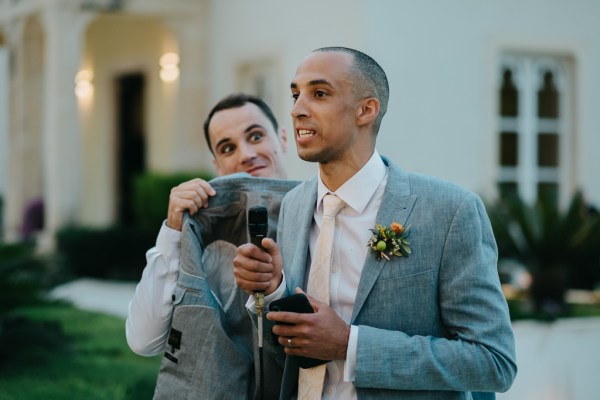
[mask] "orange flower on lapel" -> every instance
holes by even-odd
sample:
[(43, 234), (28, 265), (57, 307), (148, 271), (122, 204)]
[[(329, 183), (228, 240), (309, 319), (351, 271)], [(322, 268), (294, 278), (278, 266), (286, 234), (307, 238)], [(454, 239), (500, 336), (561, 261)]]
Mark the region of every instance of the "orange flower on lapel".
[(388, 228), (380, 224), (376, 224), (375, 228), (371, 229), (372, 235), (369, 240), (368, 245), (373, 253), (375, 253), (378, 260), (382, 258), (389, 260), (391, 256), (408, 257), (411, 253), (410, 242), (408, 239), (410, 232), (410, 226), (405, 228), (401, 223), (393, 222)]

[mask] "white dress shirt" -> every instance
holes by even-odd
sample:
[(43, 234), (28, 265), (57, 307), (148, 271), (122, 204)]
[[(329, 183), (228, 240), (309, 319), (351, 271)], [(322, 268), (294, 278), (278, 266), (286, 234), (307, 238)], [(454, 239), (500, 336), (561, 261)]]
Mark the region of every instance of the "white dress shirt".
[(147, 251), (146, 255), (147, 265), (144, 270), (141, 279), (136, 288), (135, 294), (129, 304), (128, 315), (126, 322), (126, 336), (129, 347), (136, 353), (145, 356), (152, 356), (164, 352), (170, 328), (173, 309), (173, 302), (172, 297), (177, 283), (179, 265), (181, 232), (170, 228), (163, 223), (156, 242), (156, 246)]
[[(346, 323), (350, 323), (362, 270), (368, 250), (367, 244), (372, 234), (370, 230), (375, 227), (377, 215), (387, 180), (387, 169), (376, 149), (369, 161), (334, 193), (348, 205), (341, 210), (336, 219), (331, 271), (330, 290), (330, 306)], [(353, 384), (356, 360), (356, 350), (358, 338), (358, 326), (351, 326), (351, 330), (346, 361), (339, 360), (328, 363), (323, 395), (323, 399), (356, 399), (356, 391)], [(323, 212), (322, 199), (328, 193), (333, 193), (323, 183), (319, 173), (317, 200), (310, 236), (310, 250), (311, 258), (314, 252), (322, 221)]]
[[(372, 234), (370, 230), (375, 227), (376, 219), (387, 181), (387, 169), (376, 149), (368, 162), (335, 192), (331, 192), (323, 183), (319, 172), (317, 199), (310, 235), (309, 248), (311, 259), (314, 252), (322, 221), (323, 211), (322, 199), (328, 193), (334, 193), (348, 204), (337, 215), (333, 249), (330, 286), (330, 307), (349, 325), (352, 315), (361, 274), (368, 249), (368, 242)], [(323, 394), (323, 399), (356, 399), (357, 395), (353, 384), (355, 373), (358, 326), (351, 326), (346, 360), (328, 362)], [(286, 290), (285, 276), (276, 291), (265, 297), (267, 304), (283, 295)], [(254, 310), (254, 297), (250, 296), (246, 306), (252, 313)], [(304, 281), (308, 282), (308, 274)], [(294, 288), (288, 290), (293, 293)]]

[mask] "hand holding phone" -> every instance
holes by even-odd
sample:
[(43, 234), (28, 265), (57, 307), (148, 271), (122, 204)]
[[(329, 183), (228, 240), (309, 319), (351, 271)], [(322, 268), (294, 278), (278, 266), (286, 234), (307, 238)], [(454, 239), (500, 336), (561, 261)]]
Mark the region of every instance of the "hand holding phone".
[(270, 311), (280, 311), (300, 313), (315, 313), (308, 299), (305, 294), (301, 293), (297, 293), (292, 295), (291, 295), (271, 302), (269, 307)]
[[(314, 313), (312, 306), (304, 293), (297, 293), (277, 300), (272, 301), (269, 306), (269, 311), (280, 311), (300, 313)], [(326, 360), (318, 359), (300, 356), (294, 356), (300, 368), (311, 368), (329, 362)], [(291, 325), (292, 324), (281, 322), (275, 322), (279, 324)]]

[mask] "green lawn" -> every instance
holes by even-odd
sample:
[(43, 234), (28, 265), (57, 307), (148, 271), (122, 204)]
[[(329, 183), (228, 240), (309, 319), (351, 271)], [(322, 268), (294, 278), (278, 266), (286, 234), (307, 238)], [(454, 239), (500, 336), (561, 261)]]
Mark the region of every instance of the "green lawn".
[(51, 304), (21, 309), (5, 321), (0, 332), (0, 400), (54, 399), (61, 400), (101, 399), (114, 400), (152, 399), (161, 356), (147, 358), (136, 355), (127, 346), (123, 319), (102, 314), (83, 311), (65, 304)]

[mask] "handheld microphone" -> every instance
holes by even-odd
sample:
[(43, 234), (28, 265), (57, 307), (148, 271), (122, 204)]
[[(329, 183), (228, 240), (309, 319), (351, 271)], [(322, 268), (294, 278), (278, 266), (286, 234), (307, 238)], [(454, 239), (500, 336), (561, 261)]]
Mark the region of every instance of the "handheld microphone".
[[(263, 206), (254, 206), (249, 209), (248, 214), (248, 230), (251, 242), (263, 250), (265, 250), (261, 243), (263, 238), (267, 237), (268, 231), (268, 215), (267, 208)], [(255, 310), (257, 315), (258, 331), (259, 372), (259, 384), (258, 382), (259, 399), (264, 399), (264, 379), (263, 356), (262, 347), (263, 349), (263, 312), (265, 301), (264, 296), (264, 291), (254, 292), (255, 300)]]
[(251, 242), (263, 250), (265, 250), (262, 246), (261, 242), (263, 238), (267, 237), (268, 231), (268, 215), (267, 208), (263, 206), (254, 206), (249, 209), (248, 216), (248, 230), (250, 237)]

